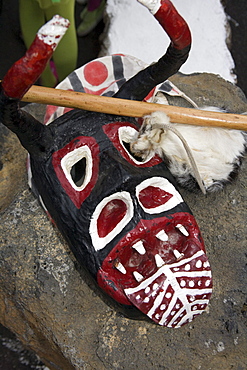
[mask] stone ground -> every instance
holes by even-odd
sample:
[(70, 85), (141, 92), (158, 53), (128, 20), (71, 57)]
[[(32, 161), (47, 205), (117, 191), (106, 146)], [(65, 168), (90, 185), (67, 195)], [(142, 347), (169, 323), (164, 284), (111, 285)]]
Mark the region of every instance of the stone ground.
[[(13, 157), (11, 148), (17, 141), (3, 129), (4, 143), (1, 147), (3, 160), (1, 175), (12, 185), (14, 179), (16, 192), (9, 192), (10, 196), (7, 200), (0, 194), (1, 199), (5, 202), (2, 208), (0, 230), (2, 263), (0, 277), (0, 311), (1, 323), (17, 335), (27, 347), (35, 351), (51, 369), (162, 369), (243, 370), (247, 368), (247, 343), (246, 240), (247, 168), (245, 159), (239, 176), (236, 181), (217, 194), (201, 195), (182, 191), (184, 199), (190, 206), (200, 226), (204, 238), (212, 268), (214, 283), (214, 292), (208, 312), (200, 316), (191, 324), (176, 330), (159, 327), (149, 322), (126, 319), (113, 304), (102, 295), (85, 273), (77, 265), (73, 257), (61, 237), (49, 222), (33, 196), (27, 188), (23, 160), (25, 153), (19, 146)], [(244, 96), (230, 85), (218, 80), (215, 88), (215, 77), (210, 75), (191, 76), (190, 80), (178, 75), (172, 81), (189, 95), (203, 96), (197, 102), (201, 105), (202, 101), (226, 107), (237, 113), (247, 112), (247, 103)], [(34, 357), (28, 355), (18, 340), (4, 328), (0, 332), (4, 351), (0, 351), (0, 369), (7, 370), (17, 369), (22, 370), (44, 368)], [(1, 58), (1, 79), (14, 60), (4, 64)], [(39, 106), (32, 106), (35, 113), (43, 114), (43, 108)], [(10, 12), (12, 0), (2, 5)], [(9, 173), (3, 172), (7, 162)]]

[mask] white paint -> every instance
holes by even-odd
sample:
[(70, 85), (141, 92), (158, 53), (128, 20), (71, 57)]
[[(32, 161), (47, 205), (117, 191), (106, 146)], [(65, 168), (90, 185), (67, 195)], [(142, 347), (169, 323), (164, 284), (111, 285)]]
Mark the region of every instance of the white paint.
[(188, 232), (183, 225), (179, 224), (178, 225), (177, 223), (176, 228), (178, 228), (183, 235), (188, 236), (189, 236), (189, 233)]
[(133, 274), (134, 278), (138, 281), (136, 282), (141, 282), (144, 278), (139, 272), (135, 271), (133, 271)]
[(123, 263), (118, 262), (115, 266), (117, 270), (118, 269), (122, 274), (126, 274), (127, 272), (125, 268), (122, 264)]
[[(192, 48), (188, 60), (181, 68), (181, 72), (188, 74), (196, 72), (208, 72), (218, 74), (228, 81), (235, 82), (235, 76), (230, 72), (234, 67), (234, 63), (226, 44), (227, 31), (226, 30), (226, 16), (223, 8), (219, 0), (172, 0), (174, 5), (187, 22), (191, 30), (192, 36)], [(104, 53), (108, 55), (116, 53), (122, 53), (134, 56), (142, 60), (147, 63), (151, 63), (158, 60), (165, 52), (169, 44), (170, 40), (156, 20), (145, 7), (134, 0), (107, 0), (106, 10), (109, 20), (109, 28), (104, 43)]]
[[(145, 180), (136, 187), (136, 196), (141, 206), (145, 211), (146, 212), (150, 214), (155, 214), (167, 211), (173, 208), (179, 204), (183, 202), (183, 200), (181, 196), (175, 188), (167, 179), (160, 177), (153, 177), (146, 180)], [(141, 202), (139, 198), (140, 192), (150, 186), (159, 188), (172, 195), (174, 195), (166, 202), (156, 207), (150, 208), (146, 208)]]
[(156, 238), (158, 238), (160, 240), (166, 242), (164, 241), (168, 241), (169, 237), (168, 236), (164, 230), (162, 230), (156, 234)]
[(151, 288), (148, 286), (145, 290), (145, 294), (148, 294), (150, 292)]
[(155, 257), (155, 262), (157, 267), (159, 268), (165, 264), (165, 263), (160, 255), (156, 254)]
[(67, 30), (70, 24), (69, 20), (66, 19), (58, 15), (55, 15), (54, 17), (43, 26), (40, 28), (36, 36), (46, 44), (51, 46), (54, 50)]
[[(89, 231), (92, 239), (92, 243), (96, 251), (100, 250), (106, 246), (115, 236), (119, 234), (122, 230), (132, 218), (134, 213), (134, 209), (131, 197), (128, 192), (122, 191), (123, 192), (118, 192), (111, 195), (103, 199), (97, 206), (93, 214), (91, 219)], [(127, 209), (126, 213), (120, 221), (112, 231), (108, 233), (105, 237), (99, 237), (97, 223), (99, 217), (103, 209), (108, 203), (113, 200), (119, 200), (123, 201), (126, 205)]]
[(134, 248), (139, 254), (144, 255), (146, 252), (146, 250), (144, 246), (142, 241), (139, 241), (133, 245), (132, 248)]
[[(195, 288), (191, 289), (187, 288), (182, 288), (176, 279), (182, 275), (187, 278), (191, 276), (191, 278), (199, 277), (202, 278), (211, 275), (211, 271), (193, 271), (189, 272), (181, 271), (173, 273), (172, 269), (189, 263), (198, 258), (205, 255), (203, 251), (198, 251), (196, 254), (184, 260), (168, 265), (164, 265), (157, 270), (154, 274), (140, 283), (137, 287), (129, 288), (124, 290), (127, 296), (134, 294), (138, 294), (141, 290), (145, 290), (152, 285), (157, 278), (164, 274), (166, 278), (163, 282), (162, 286), (150, 309), (147, 314), (151, 319), (158, 307), (161, 307), (164, 297), (170, 298), (170, 301), (159, 322), (160, 325), (166, 325), (170, 327), (175, 324), (175, 327), (179, 327), (188, 320), (192, 320), (193, 317), (203, 312), (208, 303), (208, 299), (204, 299), (203, 300), (203, 295), (212, 293), (212, 289), (203, 288), (199, 289)], [(167, 325), (167, 319), (174, 309), (178, 296), (182, 304), (181, 308), (176, 313)], [(166, 292), (170, 284), (172, 286), (174, 293), (172, 297), (170, 292)], [(193, 294), (193, 299), (188, 300), (189, 295)], [(198, 309), (198, 305), (204, 306), (204, 309)], [(200, 296), (201, 298), (195, 299), (194, 295)], [(157, 255), (154, 258), (156, 259), (161, 256)], [(192, 285), (191, 280), (188, 285)]]
[(189, 271), (191, 268), (190, 264), (186, 264), (185, 269), (185, 271)]
[[(88, 146), (82, 146), (80, 147), (75, 149), (64, 156), (61, 161), (61, 166), (66, 177), (72, 187), (77, 191), (82, 191), (87, 185), (90, 181), (92, 176), (92, 168), (93, 166), (92, 161), (92, 157), (91, 152)], [(85, 177), (83, 183), (80, 187), (77, 186), (73, 180), (71, 174), (71, 170), (73, 166), (83, 158), (87, 159), (86, 160), (86, 162)]]
[(173, 250), (173, 252), (176, 258), (179, 259), (183, 257), (184, 255), (185, 254), (181, 254), (178, 250), (174, 249), (176, 250)]
[[(196, 268), (201, 268), (202, 266), (202, 261), (200, 260), (199, 259), (196, 263)], [(204, 267), (208, 267), (205, 265), (204, 263)]]
[[(201, 277), (201, 273), (202, 273), (201, 271), (188, 271), (186, 272), (186, 277), (190, 278)], [(211, 270), (203, 270), (203, 274), (204, 277), (210, 277), (210, 279), (212, 275)], [(176, 277), (183, 277), (185, 274), (183, 271), (180, 271), (176, 272)], [(182, 283), (183, 279), (181, 282)]]

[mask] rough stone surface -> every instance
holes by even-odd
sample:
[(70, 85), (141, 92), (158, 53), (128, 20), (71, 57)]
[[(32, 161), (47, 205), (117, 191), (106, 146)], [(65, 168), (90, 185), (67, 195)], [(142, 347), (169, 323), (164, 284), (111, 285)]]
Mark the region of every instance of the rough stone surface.
[[(246, 243), (247, 195), (247, 164), (245, 159), (240, 173), (235, 182), (229, 185), (221, 192), (205, 195), (181, 190), (185, 200), (190, 206), (200, 226), (213, 272), (214, 290), (208, 312), (201, 315), (191, 323), (179, 329), (170, 329), (158, 326), (148, 321), (130, 320), (121, 315), (115, 305), (102, 294), (84, 271), (79, 267), (67, 246), (58, 232), (49, 221), (35, 198), (24, 184), (12, 203), (1, 215), (0, 232), (0, 264), (0, 320), (2, 324), (12, 330), (23, 343), (37, 353), (49, 368), (66, 370), (75, 369), (134, 369), (194, 370), (225, 369), (243, 370), (247, 368), (247, 289), (246, 285), (247, 265)], [(240, 90), (213, 75), (201, 74), (194, 76), (175, 76), (172, 81), (198, 103), (222, 106), (231, 111), (240, 113), (247, 111), (247, 102)], [(175, 104), (185, 104), (179, 98)]]
[(21, 187), (25, 181), (26, 177), (25, 160), (27, 153), (21, 145), (15, 135), (11, 132), (4, 126), (0, 122), (0, 212), (4, 210), (10, 204), (14, 197), (19, 192)]
[[(196, 73), (189, 75), (178, 73), (169, 79), (186, 94), (196, 102), (199, 107), (214, 106), (225, 110), (229, 113), (245, 113), (247, 108), (247, 101), (245, 96), (241, 89), (217, 75), (210, 73)], [(187, 101), (182, 98), (169, 98), (170, 103), (184, 107), (192, 107)]]

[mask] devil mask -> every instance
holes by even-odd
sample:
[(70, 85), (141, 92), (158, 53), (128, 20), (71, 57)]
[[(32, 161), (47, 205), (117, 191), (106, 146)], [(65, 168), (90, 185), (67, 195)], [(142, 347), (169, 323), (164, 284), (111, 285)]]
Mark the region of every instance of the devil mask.
[[(170, 327), (179, 327), (189, 321), (206, 309), (212, 290), (211, 273), (199, 229), (193, 216), (178, 191), (174, 180), (167, 168), (157, 155), (142, 161), (131, 154), (129, 146), (138, 133), (135, 119), (92, 112), (73, 110), (64, 114), (45, 126), (18, 109), (18, 94), (11, 91), (8, 73), (2, 84), (1, 102), (3, 108), (2, 121), (16, 133), (30, 154), (31, 178), (32, 187), (66, 239), (77, 259), (94, 277), (102, 289), (119, 303), (126, 306), (135, 306), (158, 324)], [(160, 67), (154, 65), (138, 74), (123, 85), (115, 96), (142, 100), (160, 81)], [(171, 45), (169, 53), (176, 55), (177, 67), (186, 59), (189, 48), (186, 37), (185, 46), (178, 48)], [(178, 15), (168, 0), (162, 3), (167, 7)]]
[[(129, 142), (138, 133), (135, 123), (125, 118), (89, 112), (71, 111), (52, 122), (49, 126), (55, 138), (48, 158), (31, 158), (31, 165), (34, 184), (42, 200), (58, 227), (62, 231), (79, 262), (93, 274), (101, 287), (118, 302), (125, 305), (133, 304), (158, 323), (169, 326), (180, 326), (204, 310), (211, 294), (211, 274), (200, 234), (194, 218), (175, 187), (173, 179), (163, 162), (157, 157), (150, 158), (143, 163), (132, 156), (128, 149)], [(51, 184), (47, 189), (47, 182)]]

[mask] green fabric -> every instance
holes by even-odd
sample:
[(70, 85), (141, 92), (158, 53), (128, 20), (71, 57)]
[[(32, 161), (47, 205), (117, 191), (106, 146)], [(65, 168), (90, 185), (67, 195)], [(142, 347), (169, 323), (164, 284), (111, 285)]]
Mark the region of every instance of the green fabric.
[(58, 78), (57, 82), (49, 64), (41, 76), (41, 82), (43, 86), (52, 87), (65, 78), (76, 68), (77, 64), (78, 47), (76, 34), (74, 14), (75, 0), (61, 0), (53, 4), (52, 1), (58, 1), (58, 0), (19, 0), (19, 10), (21, 30), (23, 39), (28, 49), (34, 39), (37, 32), (43, 25), (55, 15), (58, 14), (70, 21), (70, 26), (66, 33), (63, 37), (55, 51), (52, 58), (55, 65)]
[(65, 4), (70, 0), (35, 0), (38, 2), (41, 9), (46, 9), (53, 5), (60, 4)]

